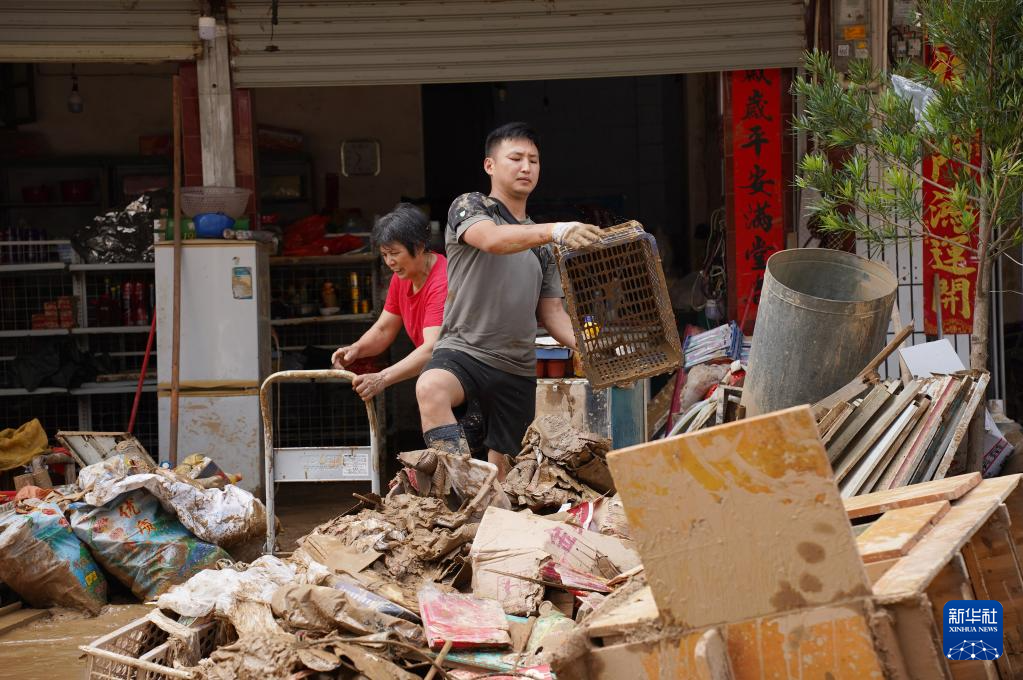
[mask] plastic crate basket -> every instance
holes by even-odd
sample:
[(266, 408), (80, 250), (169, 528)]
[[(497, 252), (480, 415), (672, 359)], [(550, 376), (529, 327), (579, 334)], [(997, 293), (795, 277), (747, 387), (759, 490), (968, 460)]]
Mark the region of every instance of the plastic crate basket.
[[(220, 646), (231, 641), (231, 627), (223, 621), (184, 618), (176, 622), (164, 616), (157, 610), (148, 616), (136, 620), (80, 648), (87, 656), (87, 670), (84, 677), (88, 680), (187, 680), (196, 676), (186, 668), (174, 668), (175, 661), (184, 666), (193, 666)], [(188, 635), (171, 635), (175, 631), (188, 630)]]
[(606, 229), (600, 242), (580, 249), (557, 248), (558, 262), (568, 309), (587, 379), (596, 390), (614, 385), (626, 385), (640, 379), (676, 370), (682, 363), (681, 345), (655, 240), (638, 222), (631, 221)]

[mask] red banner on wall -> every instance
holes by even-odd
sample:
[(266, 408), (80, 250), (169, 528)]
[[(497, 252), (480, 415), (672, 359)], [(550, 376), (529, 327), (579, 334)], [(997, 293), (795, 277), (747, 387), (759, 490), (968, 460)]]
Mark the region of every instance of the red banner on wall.
[[(961, 213), (950, 203), (948, 192), (940, 187), (954, 187), (956, 174), (961, 167), (957, 162), (936, 154), (924, 157), (922, 165), (923, 185), (923, 215), (925, 231), (940, 238), (923, 238), (924, 302), (924, 331), (934, 336), (938, 331), (939, 307), (942, 331), (946, 334), (968, 334), (972, 332), (974, 296), (979, 265), (976, 257), (977, 231), (964, 226)], [(936, 47), (930, 55), (930, 67), (945, 83), (955, 77), (957, 58), (945, 47)], [(964, 149), (963, 158), (969, 152), (972, 161), (978, 161), (976, 147), (968, 152)]]
[(782, 99), (784, 95), (780, 69), (757, 69), (731, 72), (731, 83), (733, 176), (734, 198), (732, 207), (735, 229), (735, 270), (732, 274), (736, 283), (737, 308), (733, 315), (748, 322), (755, 318), (768, 258), (773, 253), (784, 248), (785, 241), (783, 215), (784, 182), (782, 168), (783, 136)]

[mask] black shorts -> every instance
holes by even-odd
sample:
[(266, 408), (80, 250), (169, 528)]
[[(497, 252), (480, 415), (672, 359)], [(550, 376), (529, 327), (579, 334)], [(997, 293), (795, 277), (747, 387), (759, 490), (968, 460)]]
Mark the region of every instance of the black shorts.
[[(435, 349), (432, 358), (423, 370), (437, 369), (446, 370), (458, 379), (464, 391), (468, 414), (473, 416), (474, 406), (478, 405), (483, 443), (486, 449), (514, 456), (521, 452), (523, 436), (535, 417), (536, 393), (536, 378), (516, 375), (489, 366), (461, 351), (449, 349)], [(477, 438), (470, 431), (466, 438)]]

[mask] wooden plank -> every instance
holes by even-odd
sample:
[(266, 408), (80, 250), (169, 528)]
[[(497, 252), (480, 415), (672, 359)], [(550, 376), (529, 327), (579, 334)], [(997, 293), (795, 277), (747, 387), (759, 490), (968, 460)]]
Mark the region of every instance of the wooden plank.
[(601, 615), (594, 616), (586, 622), (586, 630), (591, 638), (619, 635), (630, 629), (656, 621), (659, 616), (650, 586), (645, 586), (634, 593), (619, 607)]
[(674, 392), (674, 388), (677, 381), (677, 371), (670, 374), (667, 382), (661, 390), (649, 402), (647, 408), (647, 421), (648, 425), (647, 434), (647, 440), (652, 439), (654, 434), (663, 426), (667, 419), (669, 413)]
[(0, 617), (0, 635), (22, 627), (34, 621), (50, 616), (50, 611), (41, 609), (20, 609)]
[(669, 621), (696, 629), (804, 607), (822, 606), (869, 592), (869, 585), (809, 407), (801, 406), (731, 423), (669, 439), (655, 441), (611, 452), (607, 457), (659, 612)]
[(772, 617), (734, 623), (725, 627), (732, 670), (736, 680), (805, 680), (811, 678), (841, 680), (885, 678), (866, 612), (871, 611), (865, 598), (840, 606), (803, 609)]
[(897, 386), (897, 381), (877, 385), (857, 407), (855, 413), (842, 430), (827, 446), (827, 453), (829, 460), (833, 462), (840, 458), (846, 449), (872, 421), (876, 415), (888, 402)]
[(844, 479), (870, 450), (877, 441), (906, 409), (916, 396), (922, 386), (918, 382), (904, 388), (894, 399), (889, 400), (886, 406), (880, 411), (851, 448), (842, 457), (835, 468), (836, 481), (840, 481)]
[[(962, 554), (956, 554), (934, 578), (928, 586), (926, 592), (935, 622), (941, 628), (944, 617), (944, 605), (951, 600), (972, 600), (978, 597), (971, 583)], [(999, 680), (999, 674), (995, 662), (985, 661), (969, 661), (947, 660), (946, 663), (954, 680)]]
[(857, 538), (857, 545), (864, 563), (886, 560), (906, 555), (909, 551), (934, 524), (950, 510), (950, 503), (946, 500), (888, 511)]
[(871, 490), (870, 479), (878, 479), (921, 415), (919, 406), (915, 403), (911, 403), (888, 428), (840, 485), (843, 498)]
[(923, 592), (937, 574), (959, 551), (1017, 487), (1023, 474), (985, 480), (954, 504), (947, 514), (896, 564), (874, 585), (875, 599), (882, 604), (907, 598)]
[(865, 379), (857, 377), (831, 395), (818, 402), (813, 405), (813, 413), (816, 420), (824, 417), (828, 410), (834, 408), (839, 402), (851, 402), (868, 390), (880, 380), (875, 375), (872, 379)]
[(922, 594), (893, 603), (885, 608), (894, 622), (894, 631), (908, 677), (912, 680), (952, 680), (942, 649), (941, 633), (936, 625), (928, 599)]
[(864, 483), (858, 488), (858, 493), (873, 492), (890, 467), (898, 465), (898, 454), (903, 450), (904, 444), (918, 433), (918, 425), (922, 422), (932, 403), (930, 398), (926, 396), (920, 396), (916, 404), (916, 410), (911, 417), (910, 422), (875, 467)]
[(953, 501), (960, 498), (981, 483), (981, 474), (976, 472), (968, 474), (916, 485), (849, 498), (843, 501), (849, 519), (881, 514), (890, 510), (943, 500)]
[(734, 680), (726, 644), (719, 628), (713, 628), (703, 633), (696, 645), (694, 651), (694, 662), (697, 680)]
[(869, 579), (872, 584), (876, 583), (894, 564), (898, 562), (900, 558), (895, 558), (886, 560), (873, 562), (864, 564), (865, 570)]
[(218, 21), (216, 39), (204, 41), (204, 52), (197, 62), (198, 101), (200, 110), (200, 130), (204, 186), (234, 187), (236, 182), (235, 171), (234, 137), (229, 44), (225, 25)]
[(841, 415), (846, 412), (852, 410), (852, 405), (848, 402), (839, 402), (836, 406), (830, 409), (824, 417), (818, 421), (818, 429), (821, 434), (827, 432)]
[(812, 408), (815, 418), (820, 418), (829, 409), (833, 407), (840, 401), (851, 401), (864, 392), (867, 387), (878, 381), (877, 368), (913, 333), (913, 324), (909, 323), (899, 331), (880, 353), (873, 358), (855, 378), (837, 391), (814, 404)]
[(821, 434), (821, 441), (825, 448), (853, 415), (855, 411), (851, 404), (848, 404), (849, 409), (843, 409), (841, 413), (826, 431)]
[(896, 477), (895, 484), (899, 486), (912, 483), (919, 483), (932, 480), (924, 477), (928, 467), (939, 453), (942, 440), (949, 429), (949, 419), (965, 397), (964, 393), (968, 388), (965, 380), (953, 379), (952, 388), (944, 405), (939, 404), (938, 411), (940, 421), (930, 440), (917, 457), (909, 462), (908, 466)]
[[(962, 419), (973, 395), (977, 382), (972, 376), (962, 379), (961, 386), (947, 412), (941, 430), (941, 436), (936, 445), (931, 446), (925, 462), (918, 471), (914, 481), (929, 481), (940, 477), (935, 476), (939, 466), (943, 461), (943, 457), (955, 434), (956, 427)], [(951, 464), (951, 455), (947, 462)]]
[[(977, 598), (998, 600), (1003, 606), (1003, 632), (1005, 637), (1004, 652), (997, 662), (1003, 678), (1023, 677), (1023, 573), (1020, 568), (1019, 555), (1010, 532), (1011, 521), (1007, 507), (1003, 504), (963, 548), (962, 553)], [(1007, 502), (1014, 496), (1019, 496), (1021, 491), (1016, 491)]]
[(19, 601), (0, 607), (0, 617), (18, 610), (22, 608), (22, 602)]
[(984, 373), (977, 378), (977, 383), (960, 420), (955, 426), (953, 436), (943, 455), (934, 475), (935, 480), (944, 478), (953, 460), (955, 454), (959, 448), (968, 430), (973, 417), (979, 408), (986, 391), (990, 378), (990, 374)]
[(717, 680), (730, 677), (736, 680), (806, 680), (810, 678), (828, 678), (832, 680), (884, 680), (882, 664), (873, 642), (869, 600), (864, 598), (843, 605), (803, 609), (782, 614), (732, 623), (722, 627), (725, 649), (716, 651), (717, 664), (708, 663), (708, 632), (713, 639), (716, 628), (700, 629), (682, 634), (594, 648), (587, 657), (588, 666), (575, 676), (596, 680), (675, 680), (681, 678), (692, 680)]
[(904, 455), (900, 454), (898, 464), (885, 477), (882, 481), (883, 488), (896, 488), (905, 486), (919, 460), (923, 455), (940, 428), (944, 413), (951, 395), (955, 388), (954, 379), (950, 377), (943, 377), (929, 391), (933, 398), (932, 404), (927, 415), (915, 436), (909, 442)]

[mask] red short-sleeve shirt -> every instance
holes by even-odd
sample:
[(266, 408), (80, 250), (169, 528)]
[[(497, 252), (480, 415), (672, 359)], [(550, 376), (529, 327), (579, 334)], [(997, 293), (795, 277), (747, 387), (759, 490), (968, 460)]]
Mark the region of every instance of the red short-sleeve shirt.
[(406, 331), (417, 348), (424, 343), (423, 328), (442, 325), (444, 305), (447, 294), (447, 259), (442, 255), (436, 253), (436, 259), (422, 288), (417, 292), (413, 292), (411, 281), (392, 276), (384, 306), (384, 310), (401, 317)]

